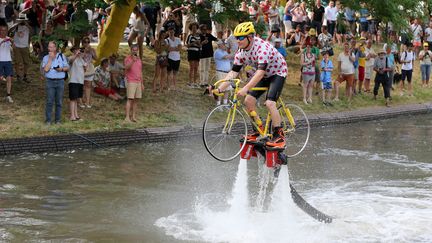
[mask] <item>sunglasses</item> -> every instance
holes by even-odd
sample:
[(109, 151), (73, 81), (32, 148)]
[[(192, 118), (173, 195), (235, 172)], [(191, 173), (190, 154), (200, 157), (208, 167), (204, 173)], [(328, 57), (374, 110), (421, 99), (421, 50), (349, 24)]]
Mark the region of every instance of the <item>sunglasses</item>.
[(87, 44), (91, 42), (88, 41), (84, 41), (83, 43)]
[(237, 36), (236, 39), (242, 41), (248, 37), (246, 36)]

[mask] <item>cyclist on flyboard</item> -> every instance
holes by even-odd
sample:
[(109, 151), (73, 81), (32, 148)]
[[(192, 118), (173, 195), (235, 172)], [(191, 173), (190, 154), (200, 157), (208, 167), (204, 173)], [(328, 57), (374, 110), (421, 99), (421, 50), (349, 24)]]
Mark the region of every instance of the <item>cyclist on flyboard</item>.
[[(272, 139), (266, 142), (266, 146), (276, 148), (285, 148), (285, 139), (283, 130), (281, 126), (281, 117), (276, 106), (276, 102), (282, 91), (287, 73), (287, 65), (284, 58), (270, 43), (255, 36), (255, 30), (251, 21), (238, 24), (233, 32), (240, 49), (236, 52), (232, 69), (225, 78), (226, 80), (233, 79), (237, 77), (242, 67), (248, 65), (256, 68), (255, 74), (245, 86), (238, 92), (237, 96), (246, 96), (244, 103), (250, 115), (255, 121), (259, 120), (256, 110), (256, 105), (257, 99), (266, 91), (248, 91), (254, 87), (268, 87), (265, 104), (271, 115), (271, 119), (273, 128), (273, 135)], [(260, 133), (253, 130), (247, 137), (248, 142), (255, 142)], [(218, 93), (222, 92), (229, 87), (230, 83), (224, 83), (216, 90), (212, 92)], [(258, 123), (259, 127), (263, 125)]]

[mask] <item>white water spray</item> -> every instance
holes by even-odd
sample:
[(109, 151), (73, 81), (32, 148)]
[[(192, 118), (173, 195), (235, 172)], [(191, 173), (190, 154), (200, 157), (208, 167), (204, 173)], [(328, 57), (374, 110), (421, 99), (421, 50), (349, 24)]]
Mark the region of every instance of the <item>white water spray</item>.
[(241, 159), (238, 167), (238, 171), (234, 185), (232, 193), (232, 197), (229, 203), (230, 207), (229, 214), (237, 218), (247, 220), (247, 218), (249, 207), (249, 194), (247, 188), (247, 160)]
[(257, 205), (250, 205), (249, 197), (250, 193), (248, 189), (247, 165), (248, 161), (241, 159), (238, 168), (236, 177), (230, 197), (227, 201), (228, 208), (223, 211), (215, 211), (209, 208), (211, 201), (203, 200), (198, 200), (195, 208), (195, 212), (187, 215), (183, 214), (177, 214), (164, 218), (158, 220), (155, 225), (166, 229), (167, 234), (171, 235), (178, 239), (217, 242), (285, 242), (289, 239), (290, 242), (297, 242), (305, 237), (296, 222), (301, 221), (295, 219), (299, 217), (303, 219), (309, 217), (295, 207), (291, 197), (289, 183), (289, 178), (287, 166), (282, 166), (276, 186), (274, 184), (273, 169), (269, 169), (264, 166), (260, 168), (260, 187), (267, 183), (271, 185), (259, 189), (265, 191), (262, 196), (267, 198), (261, 200), (270, 202), (268, 210), (264, 210)]

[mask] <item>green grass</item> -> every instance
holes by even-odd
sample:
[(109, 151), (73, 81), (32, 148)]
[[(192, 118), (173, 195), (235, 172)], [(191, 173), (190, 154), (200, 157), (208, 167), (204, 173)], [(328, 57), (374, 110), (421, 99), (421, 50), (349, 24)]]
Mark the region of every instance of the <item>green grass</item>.
[[(153, 94), (150, 89), (154, 71), (154, 52), (144, 47), (143, 73), (146, 89), (139, 104), (138, 123), (123, 123), (125, 102), (116, 102), (96, 94), (92, 94), (92, 109), (80, 109), (79, 112), (84, 121), (74, 122), (68, 121), (69, 114), (67, 89), (65, 92), (63, 103), (62, 125), (47, 126), (43, 123), (44, 119), (45, 93), (45, 81), (40, 78), (38, 71), (39, 63), (35, 59), (30, 68), (30, 74), (31, 84), (13, 82), (12, 93), (15, 103), (10, 104), (1, 99), (0, 106), (0, 131), (3, 138), (12, 138), (51, 135), (76, 132), (83, 133), (99, 131), (110, 131), (128, 129), (152, 127), (163, 127), (177, 125), (201, 125), (207, 114), (215, 103), (210, 97), (202, 95), (203, 90), (186, 88), (188, 76), (188, 63), (186, 59), (186, 52), (183, 52), (180, 70), (178, 77), (178, 91)], [(367, 107), (384, 106), (383, 92), (381, 87), (378, 101), (374, 101), (371, 94), (357, 95), (349, 104), (344, 97), (344, 84), (342, 85), (340, 95), (341, 101), (335, 103), (334, 107), (324, 107), (317, 95), (313, 97), (313, 104), (305, 106), (302, 102), (302, 91), (298, 84), (300, 73), (299, 56), (289, 52), (287, 61), (289, 73), (282, 96), (285, 101), (298, 104), (305, 110), (307, 114), (333, 112), (351, 110)], [(417, 61), (414, 72), (414, 97), (399, 96), (399, 91), (392, 93), (393, 100), (391, 105), (399, 105), (411, 103), (423, 103), (432, 101), (432, 88), (425, 89), (421, 87), (419, 66)], [(127, 54), (128, 48), (121, 46), (119, 52), (122, 57)], [(0, 89), (5, 95), (5, 84), (3, 81), (0, 85)], [(336, 49), (336, 54), (332, 59), (334, 64), (340, 49)], [(211, 70), (212, 77), (215, 70)]]

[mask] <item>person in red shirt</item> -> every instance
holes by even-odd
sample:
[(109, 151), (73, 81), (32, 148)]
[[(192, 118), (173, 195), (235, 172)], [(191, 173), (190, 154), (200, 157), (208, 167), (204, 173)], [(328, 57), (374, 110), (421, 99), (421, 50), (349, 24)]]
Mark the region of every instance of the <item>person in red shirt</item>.
[(43, 16), (46, 10), (46, 8), (45, 4), (43, 0), (26, 0), (24, 4), (24, 10), (20, 13), (26, 14), (30, 24), (33, 28), (33, 33), (39, 33), (39, 31), (43, 22)]
[(53, 11), (52, 15), (52, 19), (54, 23), (54, 27), (60, 27), (63, 29), (64, 29), (66, 22), (66, 16), (67, 12), (65, 4), (63, 2), (59, 1)]
[(268, 13), (271, 6), (271, 2), (268, 0), (266, 0), (260, 3), (260, 7), (264, 15), (264, 19), (267, 24), (269, 21)]

